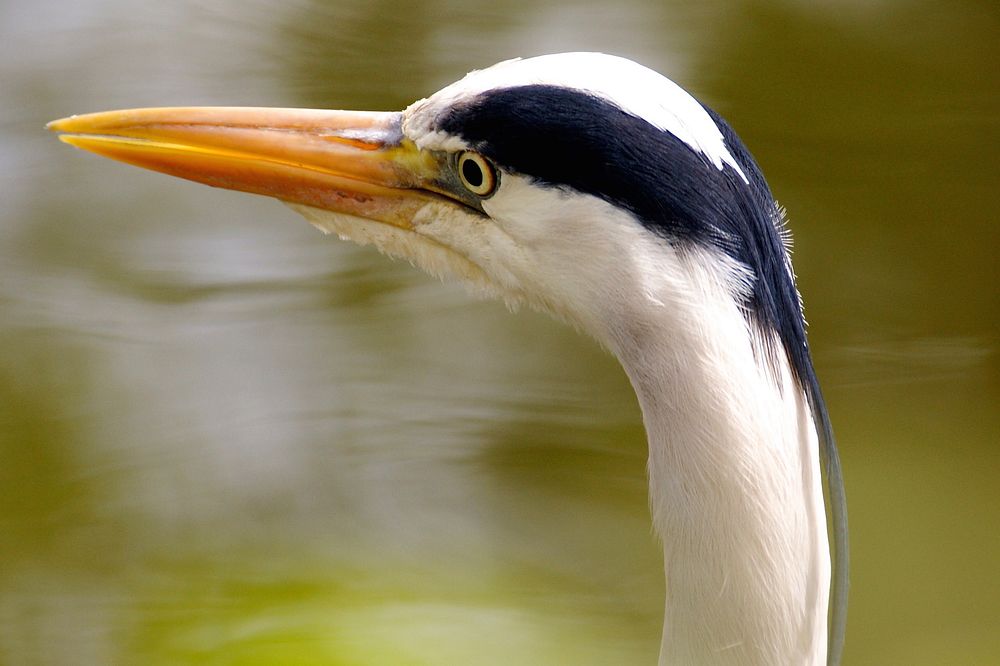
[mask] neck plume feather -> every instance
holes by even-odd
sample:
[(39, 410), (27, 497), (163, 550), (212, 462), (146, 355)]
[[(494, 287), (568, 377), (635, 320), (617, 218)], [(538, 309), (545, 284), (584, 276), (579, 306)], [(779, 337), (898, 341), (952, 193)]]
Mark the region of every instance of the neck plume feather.
[(653, 285), (643, 285), (645, 298), (628, 301), (629, 313), (618, 313), (629, 327), (613, 329), (611, 346), (631, 379), (641, 406), (649, 444), (649, 487), (654, 523), (663, 544), (667, 590), (660, 666), (715, 665), (820, 665), (826, 662), (830, 562), (816, 429), (808, 402), (783, 354), (769, 354), (740, 307), (718, 258), (697, 251), (675, 254), (672, 268)]

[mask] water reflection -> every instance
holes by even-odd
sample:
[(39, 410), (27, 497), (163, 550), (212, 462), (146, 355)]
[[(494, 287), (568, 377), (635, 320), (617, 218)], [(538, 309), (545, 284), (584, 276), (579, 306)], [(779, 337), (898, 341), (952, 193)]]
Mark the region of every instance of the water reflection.
[(791, 217), (813, 339), (843, 449), (853, 508), (855, 571), (848, 663), (975, 663), (1000, 650), (992, 629), (1000, 618), (996, 531), (983, 530), (998, 512), (997, 311), (992, 152), (998, 136), (995, 18), (987, 5), (954, 2), (947, 11), (906, 3), (853, 3), (836, 11), (793, 3), (554, 5), (509, 1), (476, 8), (444, 2), (300, 2), (147, 5), (10, 2), (1, 7), (0, 299), (0, 661), (14, 663), (455, 663), (592, 664), (655, 663), (662, 591), (659, 562), (645, 507), (644, 442), (633, 397), (618, 367), (590, 342), (540, 317), (484, 303), (371, 253), (323, 238), (279, 204), (181, 183), (71, 153), (39, 129), (46, 119), (103, 108), (180, 103), (398, 108), (475, 67), (517, 54), (592, 47), (630, 55), (670, 74), (727, 114), (754, 150)]

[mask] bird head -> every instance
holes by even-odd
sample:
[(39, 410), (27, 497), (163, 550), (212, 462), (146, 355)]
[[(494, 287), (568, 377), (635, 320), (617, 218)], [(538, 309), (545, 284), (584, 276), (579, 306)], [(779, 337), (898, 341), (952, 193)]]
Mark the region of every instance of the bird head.
[(63, 141), (118, 160), (215, 186), (272, 196), (289, 203), (320, 229), (408, 260), (436, 276), (454, 279), (515, 306), (525, 303), (573, 323), (613, 347), (614, 324), (636, 300), (659, 303), (664, 283), (695, 265), (711, 272), (709, 281), (771, 325), (779, 319), (774, 297), (794, 293), (789, 276), (761, 283), (767, 272), (788, 272), (775, 221), (781, 219), (754, 162), (725, 123), (669, 79), (630, 60), (596, 53), (569, 53), (506, 61), (473, 73), (399, 113), (220, 107), (135, 109), (77, 116), (49, 123)]

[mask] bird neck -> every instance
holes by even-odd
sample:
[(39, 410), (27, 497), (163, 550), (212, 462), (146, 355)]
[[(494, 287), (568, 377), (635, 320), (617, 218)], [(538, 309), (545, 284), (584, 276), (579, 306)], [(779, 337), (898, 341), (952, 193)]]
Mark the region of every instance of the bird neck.
[(827, 610), (830, 564), (816, 431), (809, 405), (782, 352), (768, 354), (726, 283), (710, 270), (712, 263), (703, 257), (674, 257), (679, 261), (658, 284), (643, 284), (643, 298), (629, 300), (617, 320), (630, 323), (611, 332), (612, 347), (630, 378), (639, 399), (648, 436), (650, 501), (655, 527), (662, 540), (667, 589), (660, 665), (719, 664), (764, 665), (825, 663), (827, 646)]

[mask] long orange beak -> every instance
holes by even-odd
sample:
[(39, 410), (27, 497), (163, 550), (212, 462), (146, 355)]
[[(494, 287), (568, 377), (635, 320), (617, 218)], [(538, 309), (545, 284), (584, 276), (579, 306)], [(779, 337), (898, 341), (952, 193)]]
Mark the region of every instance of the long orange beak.
[(439, 201), (442, 156), (420, 150), (401, 133), (401, 113), (231, 107), (177, 107), (113, 111), (69, 117), (49, 123), (48, 128), (63, 133), (59, 138), (64, 142), (116, 160), (217, 187), (265, 195), (286, 201), (371, 219), (409, 230), (415, 212), (431, 201)]

